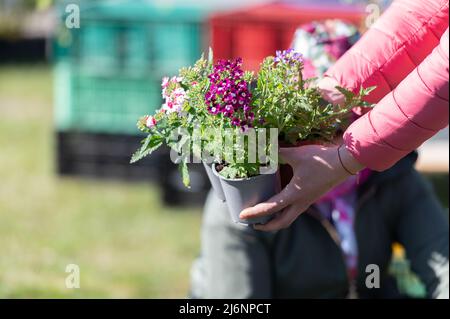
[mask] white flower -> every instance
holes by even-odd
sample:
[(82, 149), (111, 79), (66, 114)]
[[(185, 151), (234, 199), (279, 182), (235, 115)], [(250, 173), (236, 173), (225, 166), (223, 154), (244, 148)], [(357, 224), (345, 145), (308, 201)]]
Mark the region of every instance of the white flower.
[(153, 127), (157, 124), (156, 119), (152, 116), (148, 116), (146, 120), (146, 125), (148, 128), (152, 128)]
[(162, 85), (160, 85), (164, 88), (165, 88), (167, 87), (169, 83), (169, 79), (168, 77), (164, 77), (162, 80)]

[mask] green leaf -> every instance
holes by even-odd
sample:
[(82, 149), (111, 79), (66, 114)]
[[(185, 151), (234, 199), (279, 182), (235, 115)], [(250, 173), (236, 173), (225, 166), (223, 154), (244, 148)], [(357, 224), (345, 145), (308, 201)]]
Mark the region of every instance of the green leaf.
[(136, 125), (137, 127), (140, 131), (148, 133), (149, 131), (148, 127), (146, 125), (146, 121), (147, 117), (146, 116), (142, 116), (144, 117), (141, 117), (138, 121)]
[(338, 86), (336, 86), (336, 88), (339, 92), (343, 94), (346, 99), (346, 100), (352, 100), (355, 96), (355, 94), (351, 91), (350, 91), (345, 88)]
[(138, 150), (133, 154), (131, 158), (130, 163), (134, 163), (140, 160), (150, 154), (161, 146), (163, 142), (163, 138), (161, 136), (154, 134), (150, 134), (142, 141), (142, 145), (139, 150)]
[(376, 86), (370, 86), (372, 87), (364, 88), (366, 89), (361, 88), (362, 90), (361, 94), (362, 96), (366, 96), (368, 95), (378, 87)]
[(178, 167), (182, 176), (182, 180), (185, 187), (190, 188), (190, 178), (188, 170), (188, 168), (186, 160), (183, 159), (179, 165)]

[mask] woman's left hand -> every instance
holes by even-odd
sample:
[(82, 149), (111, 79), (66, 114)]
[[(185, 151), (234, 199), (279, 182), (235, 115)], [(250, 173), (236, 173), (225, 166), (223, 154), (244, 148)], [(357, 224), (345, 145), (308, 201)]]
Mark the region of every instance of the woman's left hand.
[[(274, 231), (289, 227), (296, 219), (299, 215), (308, 209), (310, 205), (331, 189), (338, 185), (351, 175), (349, 172), (356, 173), (364, 167), (356, 161), (351, 154), (345, 147), (314, 145), (308, 145), (294, 148), (284, 148), (280, 149), (280, 155), (283, 160), (293, 167), (293, 177), (291, 181), (281, 192), (270, 199), (253, 207), (247, 208), (241, 212), (240, 218), (245, 219), (270, 215), (277, 213), (273, 219), (266, 224), (262, 225), (259, 224), (254, 226), (255, 230)], [(338, 152), (340, 150), (341, 160), (339, 159)]]

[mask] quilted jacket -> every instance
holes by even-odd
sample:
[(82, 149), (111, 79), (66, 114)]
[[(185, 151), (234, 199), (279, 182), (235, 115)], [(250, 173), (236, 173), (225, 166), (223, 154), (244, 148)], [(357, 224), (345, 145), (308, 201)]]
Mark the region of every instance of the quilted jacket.
[(382, 171), (390, 167), (439, 131), (448, 125), (449, 109), (449, 33), (448, 25), (449, 13), (449, 0), (396, 0), (369, 30), (325, 75), (334, 79), (342, 86), (357, 91), (360, 87), (378, 86), (368, 98), (369, 102), (376, 103), (375, 108), (353, 123), (347, 130), (344, 136), (346, 147), (359, 162), (374, 170)]

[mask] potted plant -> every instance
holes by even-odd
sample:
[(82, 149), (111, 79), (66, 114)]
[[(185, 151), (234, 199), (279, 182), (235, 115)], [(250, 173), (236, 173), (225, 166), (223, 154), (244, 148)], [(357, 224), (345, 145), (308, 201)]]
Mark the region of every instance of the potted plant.
[[(239, 58), (234, 61), (218, 61), (209, 77), (211, 84), (205, 96), (209, 112), (221, 119), (217, 124), (226, 138), (231, 127), (234, 137), (247, 136), (250, 130), (258, 137), (257, 148), (263, 150), (263, 157), (268, 155), (267, 161), (258, 156), (251, 156), (250, 152), (255, 150), (255, 142), (250, 139), (240, 144), (235, 142), (231, 148), (223, 148), (221, 163), (213, 165), (212, 170), (219, 174), (226, 201), (233, 221), (244, 224), (264, 223), (268, 221), (268, 217), (256, 220), (239, 220), (239, 214), (243, 209), (268, 199), (280, 191), (280, 178), (285, 185), (293, 176), (289, 176), (289, 167), (282, 167), (280, 176), (277, 153), (279, 144), (285, 147), (317, 143), (328, 143), (332, 141), (352, 107), (366, 105), (362, 99), (372, 89), (362, 90), (356, 95), (342, 88), (339, 88), (346, 98), (344, 103), (337, 108), (323, 99), (319, 91), (313, 84), (314, 79), (304, 80), (303, 75), (303, 60), (301, 55), (291, 50), (277, 52), (276, 57), (267, 57), (263, 62), (256, 76), (251, 73), (244, 73), (240, 67), (242, 62)], [(276, 130), (276, 136), (266, 136), (270, 130)], [(263, 142), (259, 141), (260, 131), (263, 131)], [(237, 152), (241, 154), (240, 161), (236, 156)], [(288, 172), (283, 174), (283, 169)]]
[[(277, 51), (275, 57), (269, 57), (264, 60), (258, 73), (257, 84), (254, 93), (256, 97), (255, 102), (258, 106), (257, 111), (257, 116), (263, 118), (267, 127), (276, 127), (279, 132), (279, 146), (284, 148), (315, 144), (322, 144), (331, 143), (337, 135), (341, 131), (348, 125), (352, 116), (352, 109), (356, 107), (373, 107), (363, 100), (375, 87), (361, 88), (357, 95), (340, 86), (336, 88), (345, 96), (345, 100), (340, 106), (333, 105), (323, 99), (321, 93), (315, 85), (316, 78), (305, 78), (303, 74), (304, 66), (302, 55), (292, 49), (283, 51)], [(285, 187), (292, 178), (292, 168), (286, 164), (280, 164), (281, 187)]]
[[(257, 130), (262, 128), (263, 119), (255, 116), (254, 101), (250, 85), (254, 78), (253, 73), (245, 72), (241, 69), (242, 59), (231, 61), (220, 60), (214, 66), (212, 72), (208, 77), (211, 83), (205, 95), (207, 110), (212, 117), (216, 118), (215, 127), (216, 131), (214, 138), (206, 138), (211, 150), (215, 150), (214, 154), (220, 154), (212, 164), (211, 170), (215, 177), (219, 178), (232, 220), (237, 223), (246, 224), (263, 223), (267, 222), (268, 218), (261, 218), (247, 221), (239, 219), (239, 214), (242, 209), (268, 199), (280, 190), (278, 183), (277, 167), (270, 169), (270, 156), (266, 157), (266, 152), (270, 145), (267, 141), (267, 135), (265, 131), (261, 131), (264, 135), (258, 145), (256, 141)], [(257, 158), (257, 146), (263, 150), (264, 155)], [(271, 154), (277, 156), (277, 149)], [(249, 136), (253, 133), (253, 139)]]
[(263, 217), (244, 220), (240, 219), (239, 214), (243, 209), (264, 201), (267, 200), (281, 190), (280, 183), (280, 179), (278, 170), (270, 173), (238, 178), (225, 177), (217, 173), (217, 165), (213, 165), (213, 171), (219, 176), (222, 187), (227, 203), (231, 219), (236, 223), (243, 224), (241, 225), (263, 224), (269, 221), (271, 217)]
[(306, 143), (326, 143), (331, 141), (349, 110), (356, 106), (365, 105), (362, 99), (371, 89), (361, 89), (358, 96), (340, 87), (346, 98), (345, 102), (337, 108), (323, 100), (319, 91), (313, 84), (314, 79), (304, 80), (303, 75), (303, 60), (301, 55), (291, 50), (286, 50), (264, 60), (258, 73), (244, 72), (241, 67), (242, 59), (230, 61), (222, 60), (213, 65), (211, 51), (207, 60), (202, 57), (194, 66), (181, 69), (178, 77), (163, 79), (162, 85), (165, 102), (162, 108), (153, 116), (147, 116), (138, 121), (138, 127), (148, 134), (141, 147), (132, 157), (132, 163), (149, 154), (164, 143), (170, 146), (176, 154), (173, 159), (179, 163), (185, 185), (189, 187), (189, 177), (186, 164), (191, 161), (203, 161), (216, 195), (227, 203), (232, 220), (245, 225), (268, 222), (269, 217), (251, 220), (239, 220), (239, 214), (243, 209), (268, 199), (280, 190), (280, 175), (278, 163), (278, 144), (295, 146)]
[[(204, 99), (205, 92), (209, 86), (208, 74), (212, 72), (212, 53), (211, 50), (207, 61), (203, 56), (192, 66), (181, 69), (178, 76), (163, 78), (161, 86), (164, 103), (160, 109), (153, 115), (147, 115), (140, 118), (137, 123), (138, 129), (148, 135), (142, 140), (140, 148), (133, 154), (130, 162), (133, 163), (151, 154), (161, 146), (165, 144), (171, 148), (174, 152), (181, 152), (186, 145), (190, 145), (194, 130), (203, 130), (215, 124), (210, 122), (212, 118), (207, 111)], [(189, 154), (174, 159), (179, 165), (184, 185), (190, 188), (190, 182), (187, 165), (192, 159)], [(196, 148), (192, 148), (197, 158), (201, 158), (200, 151)]]

